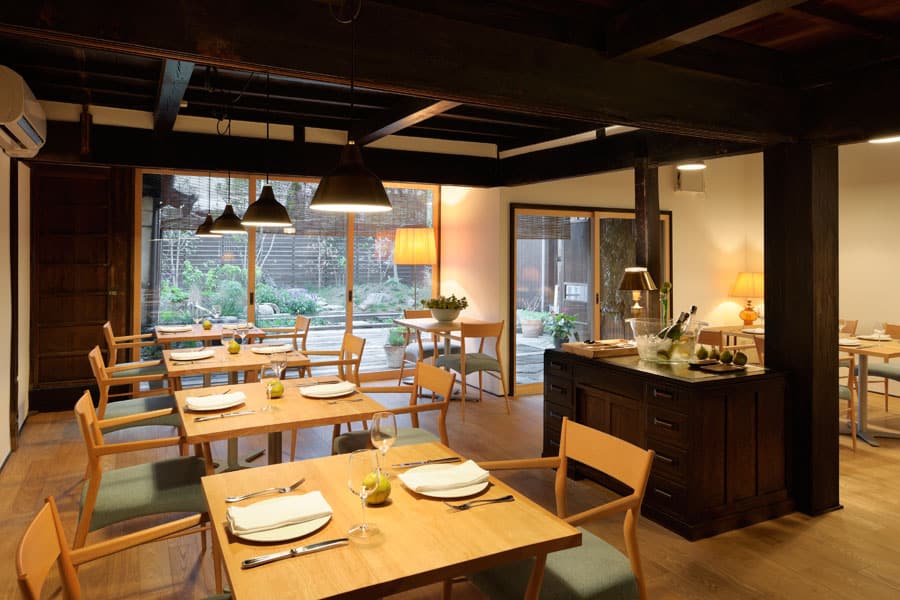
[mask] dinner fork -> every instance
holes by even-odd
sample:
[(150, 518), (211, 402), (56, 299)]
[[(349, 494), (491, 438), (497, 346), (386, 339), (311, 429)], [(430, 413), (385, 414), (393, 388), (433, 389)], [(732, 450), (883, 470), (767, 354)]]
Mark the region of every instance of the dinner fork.
[(473, 500), (462, 504), (452, 504), (445, 501), (444, 504), (453, 509), (460, 511), (467, 510), (475, 506), (480, 505), (496, 503), (509, 502), (514, 501), (514, 495), (507, 495), (501, 497), (490, 499)]
[(356, 398), (349, 398), (345, 399), (331, 400), (326, 403), (330, 404), (335, 404), (343, 402), (360, 402), (364, 400), (364, 398), (360, 397)]
[(256, 496), (271, 493), (287, 493), (293, 491), (305, 481), (305, 477), (286, 487), (277, 487), (269, 488), (246, 494), (238, 496), (225, 497), (225, 501), (228, 503), (238, 502)]

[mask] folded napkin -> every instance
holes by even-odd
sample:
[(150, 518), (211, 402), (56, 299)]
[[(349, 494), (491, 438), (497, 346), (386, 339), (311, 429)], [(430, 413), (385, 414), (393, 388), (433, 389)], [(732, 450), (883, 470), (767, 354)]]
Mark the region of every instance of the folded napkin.
[(326, 384), (319, 384), (300, 389), (303, 395), (322, 395), (345, 394), (356, 390), (355, 384), (351, 382), (338, 382), (340, 383)]
[(222, 407), (227, 407), (235, 405), (246, 400), (246, 395), (242, 392), (238, 391), (233, 393), (215, 394), (199, 397), (187, 397), (185, 401), (186, 408), (193, 410), (212, 410)]
[(174, 360), (180, 360), (184, 361), (189, 360), (197, 360), (212, 357), (215, 353), (213, 349), (205, 348), (206, 349), (195, 350), (173, 351), (170, 356)]
[(884, 334), (877, 334), (871, 333), (873, 334), (862, 335), (856, 336), (860, 339), (879, 341), (889, 341), (892, 339), (890, 335)]
[(192, 330), (192, 325), (160, 325), (158, 328), (159, 331), (163, 333), (168, 333), (187, 332)]
[(246, 323), (229, 323), (221, 325), (221, 329), (226, 330), (231, 330), (247, 328), (251, 328), (252, 324), (244, 322)]
[(447, 490), (470, 486), (487, 481), (489, 476), (489, 472), (481, 468), (471, 459), (459, 465), (441, 465), (441, 469), (429, 465), (427, 469), (417, 468), (397, 475), (408, 489), (418, 492), (423, 492)]
[(289, 352), (293, 351), (293, 346), (289, 344), (251, 344), (249, 347), (252, 352), (259, 354), (269, 354), (283, 352)]
[(258, 502), (248, 506), (230, 506), (225, 513), (231, 531), (237, 535), (259, 532), (301, 523), (332, 515), (333, 510), (318, 490), (301, 495), (288, 495)]

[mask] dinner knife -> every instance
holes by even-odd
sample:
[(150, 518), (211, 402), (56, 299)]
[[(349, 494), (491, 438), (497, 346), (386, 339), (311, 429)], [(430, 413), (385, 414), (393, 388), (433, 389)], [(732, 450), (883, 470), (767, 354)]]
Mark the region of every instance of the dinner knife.
[(392, 465), (393, 468), (401, 468), (419, 466), (424, 465), (457, 462), (461, 461), (461, 458), (457, 457), (446, 457), (444, 458), (432, 459), (420, 461), (397, 464)]
[(289, 549), (284, 551), (274, 553), (243, 560), (241, 564), (241, 569), (247, 569), (272, 562), (287, 558), (316, 552), (330, 548), (345, 545), (349, 543), (349, 538), (338, 538)]
[(237, 411), (206, 416), (197, 417), (193, 420), (196, 422), (211, 420), (221, 418), (237, 416), (251, 414), (255, 412), (255, 410), (245, 410), (241, 411)]

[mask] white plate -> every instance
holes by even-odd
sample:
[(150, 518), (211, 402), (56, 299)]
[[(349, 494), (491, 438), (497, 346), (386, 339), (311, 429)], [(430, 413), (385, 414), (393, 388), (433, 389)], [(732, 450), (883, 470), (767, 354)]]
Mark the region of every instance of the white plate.
[(357, 392), (356, 387), (346, 382), (342, 382), (337, 384), (321, 384), (298, 389), (302, 395), (310, 398), (321, 399), (334, 398), (349, 395)]
[(293, 346), (284, 344), (274, 345), (250, 344), (249, 347), (252, 352), (258, 354), (272, 354), (282, 352), (286, 353), (293, 351)]
[(189, 361), (200, 360), (213, 357), (215, 353), (214, 349), (203, 349), (205, 350), (191, 351), (174, 351), (170, 354), (170, 358), (174, 361)]
[(248, 329), (252, 326), (248, 323), (226, 323), (221, 326), (221, 329), (225, 330)]
[[(448, 499), (459, 498), (472, 495), (482, 491), (487, 488), (490, 482), (487, 480), (483, 482), (467, 486), (443, 490), (437, 490), (418, 492), (411, 490), (415, 493), (428, 497)], [(450, 465), (434, 464), (432, 465), (425, 465), (411, 469), (406, 472), (423, 471), (430, 471), (446, 469), (448, 466), (452, 467), (457, 465)]]
[(210, 404), (199, 407), (190, 406), (186, 401), (185, 405), (186, 409), (192, 412), (199, 412), (216, 411), (241, 405), (245, 402), (246, 398), (228, 399), (222, 401), (222, 402), (215, 404)]
[(259, 542), (280, 542), (298, 538), (313, 533), (322, 527), (330, 521), (332, 515), (328, 515), (320, 518), (274, 529), (244, 534), (239, 534), (232, 532), (233, 535), (244, 540)]
[(188, 332), (193, 330), (192, 325), (175, 325), (171, 326), (158, 326), (158, 331), (161, 333), (169, 333)]
[(839, 346), (857, 346), (862, 345), (860, 341), (856, 339), (847, 338), (839, 339)]
[(888, 335), (883, 335), (879, 336), (874, 334), (870, 334), (866, 335), (860, 335), (856, 337), (859, 339), (874, 341), (890, 341), (893, 339)]
[(328, 399), (337, 398), (354, 394), (357, 390), (355, 389), (347, 391), (327, 393), (317, 392), (312, 388), (300, 388), (300, 394), (311, 399)]

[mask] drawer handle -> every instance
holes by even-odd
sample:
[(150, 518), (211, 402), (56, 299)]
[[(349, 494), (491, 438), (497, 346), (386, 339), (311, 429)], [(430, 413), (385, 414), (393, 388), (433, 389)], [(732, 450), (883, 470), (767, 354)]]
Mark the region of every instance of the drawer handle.
[(659, 453), (656, 453), (656, 458), (667, 464), (674, 464), (674, 459)]
[(562, 387), (551, 384), (549, 387), (551, 392), (554, 392), (563, 394), (567, 392), (567, 388)]
[(549, 368), (553, 370), (560, 371), (564, 371), (565, 369), (565, 365), (560, 363), (550, 362), (549, 364)]
[(672, 499), (673, 495), (669, 493), (662, 490), (658, 488), (654, 488), (654, 493), (663, 497), (667, 499)]
[(670, 430), (673, 430), (675, 427), (674, 423), (654, 416), (653, 421), (653, 425), (660, 426)]
[(558, 413), (551, 410), (549, 410), (549, 417), (561, 420), (564, 416), (564, 415)]
[(674, 395), (670, 392), (663, 391), (658, 389), (653, 389), (653, 397), (657, 399), (668, 400), (672, 400)]

